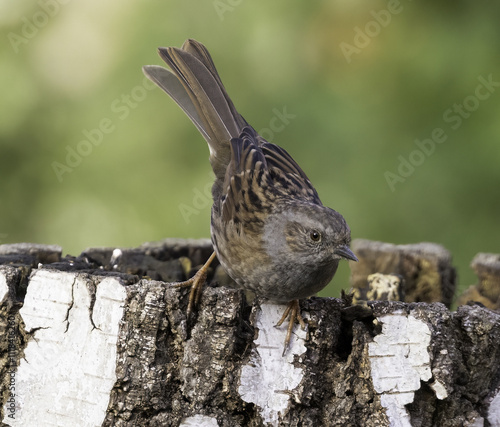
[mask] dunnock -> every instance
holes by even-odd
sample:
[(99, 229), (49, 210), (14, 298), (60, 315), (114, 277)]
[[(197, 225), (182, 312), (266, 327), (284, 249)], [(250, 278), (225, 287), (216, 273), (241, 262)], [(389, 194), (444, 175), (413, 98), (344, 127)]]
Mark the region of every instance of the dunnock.
[(288, 304), (278, 326), (289, 316), (289, 323), (285, 344), (286, 352), (295, 320), (305, 327), (300, 313), (299, 300), (313, 295), (326, 286), (335, 274), (340, 259), (358, 260), (349, 248), (350, 230), (342, 215), (322, 204), (316, 191), (304, 172), (285, 150), (263, 139), (236, 110), (223, 85), (210, 55), (202, 44), (194, 40), (187, 40), (181, 49), (175, 47), (159, 48), (159, 54), (173, 72), (159, 66), (144, 66), (143, 72), (173, 99), (185, 112), (209, 144), (210, 160), (215, 176), (212, 192), (211, 237), (215, 252), (194, 277), (178, 286), (191, 286), (188, 314), (199, 298), (201, 287), (205, 280), (208, 266), (216, 254), (222, 267), (239, 286), (273, 302)]

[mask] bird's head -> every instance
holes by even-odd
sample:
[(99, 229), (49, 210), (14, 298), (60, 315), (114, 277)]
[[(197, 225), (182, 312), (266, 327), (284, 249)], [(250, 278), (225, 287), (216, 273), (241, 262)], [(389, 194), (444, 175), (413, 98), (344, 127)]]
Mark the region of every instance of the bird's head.
[(272, 215), (272, 219), (265, 225), (264, 238), (270, 256), (286, 256), (296, 258), (297, 263), (320, 266), (337, 265), (340, 259), (358, 261), (356, 257), (349, 247), (350, 241), (350, 230), (343, 216), (331, 208), (311, 203), (296, 203), (287, 206), (279, 212)]

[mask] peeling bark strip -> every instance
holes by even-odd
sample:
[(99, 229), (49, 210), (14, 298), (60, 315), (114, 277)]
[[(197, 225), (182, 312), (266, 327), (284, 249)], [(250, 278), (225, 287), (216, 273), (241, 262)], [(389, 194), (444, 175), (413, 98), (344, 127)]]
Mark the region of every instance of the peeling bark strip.
[(297, 388), (303, 379), (304, 371), (303, 367), (296, 367), (293, 362), (297, 358), (301, 362), (306, 356), (306, 349), (305, 345), (306, 331), (297, 328), (285, 356), (283, 356), (283, 343), (286, 335), (285, 328), (274, 328), (280, 319), (283, 311), (281, 305), (263, 304), (260, 308), (256, 308), (253, 324), (258, 332), (249, 361), (242, 367), (238, 392), (243, 400), (248, 403), (252, 403), (262, 408), (261, 415), (265, 423), (277, 424), (279, 420), (279, 414), (287, 409), (291, 395), (289, 391)]
[(41, 269), (34, 272), (31, 277), (24, 305), (19, 312), (27, 331), (33, 331), (17, 370), (18, 405), (15, 420), (3, 420), (13, 426), (21, 426), (50, 424), (61, 425), (79, 425), (85, 418), (89, 425), (99, 425), (105, 415), (110, 392), (116, 380), (116, 346), (118, 335), (119, 323), (123, 316), (123, 304), (126, 293), (122, 285), (115, 278), (106, 278), (100, 282), (96, 292), (95, 303), (91, 310), (91, 293), (88, 289), (94, 286), (92, 279), (76, 274)]
[[(376, 319), (382, 324), (382, 332), (373, 338), (373, 342), (368, 345), (368, 352), (372, 369), (372, 377), (375, 390), (381, 395), (381, 403), (387, 410), (387, 414), (390, 421), (398, 420), (401, 424), (411, 426), (411, 418), (405, 406), (413, 402), (415, 398), (415, 392), (420, 389), (421, 381), (428, 382), (432, 376), (428, 349), (431, 339), (431, 331), (425, 322), (419, 320), (411, 314), (407, 315), (407, 313), (395, 311), (388, 315), (381, 316)], [(443, 398), (442, 394), (437, 398)]]
[[(441, 303), (368, 302), (368, 307), (350, 306), (350, 299), (312, 298), (302, 302), (302, 312), (308, 323), (306, 332), (296, 327), (290, 350), (282, 357), (285, 328), (273, 327), (285, 307), (258, 302), (248, 305), (242, 291), (221, 287), (206, 286), (197, 313), (189, 322), (186, 318), (187, 290), (170, 288), (164, 280), (182, 280), (211, 254), (210, 242), (169, 240), (132, 249), (89, 249), (79, 257), (60, 258), (60, 251), (41, 246), (0, 247), (0, 330), (1, 419), (6, 426), (60, 425), (65, 426), (258, 426), (500, 426), (500, 314), (479, 305), (462, 306), (452, 313)], [(223, 277), (216, 265), (208, 277)]]

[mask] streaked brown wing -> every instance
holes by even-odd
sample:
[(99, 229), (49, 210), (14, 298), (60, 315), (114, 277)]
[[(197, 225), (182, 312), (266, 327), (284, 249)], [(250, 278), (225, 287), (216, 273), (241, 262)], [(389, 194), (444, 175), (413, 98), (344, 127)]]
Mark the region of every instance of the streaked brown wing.
[(274, 144), (265, 141), (262, 145), (262, 149), (269, 169), (277, 169), (284, 173), (289, 180), (292, 181), (291, 186), (299, 189), (305, 198), (309, 199), (313, 202), (321, 204), (319, 197), (315, 189), (305, 173), (289, 154), (286, 150)]
[(228, 221), (232, 219), (238, 222), (239, 212), (245, 212), (262, 210), (263, 212), (267, 209), (264, 203), (266, 198), (262, 191), (264, 183), (263, 178), (266, 173), (267, 176), (267, 163), (258, 140), (258, 136), (254, 129), (247, 125), (243, 130), (238, 138), (231, 139), (231, 160), (227, 170), (223, 187), (224, 191), (222, 207), (222, 216), (224, 221)]
[(317, 204), (321, 204), (318, 194), (302, 170), (286, 151), (276, 145), (266, 142), (250, 127), (245, 127), (239, 138), (232, 138), (231, 143), (232, 158), (227, 171), (223, 188), (225, 189), (222, 201), (222, 217), (224, 221), (242, 222), (247, 220), (260, 221), (277, 203), (289, 200), (303, 200)]

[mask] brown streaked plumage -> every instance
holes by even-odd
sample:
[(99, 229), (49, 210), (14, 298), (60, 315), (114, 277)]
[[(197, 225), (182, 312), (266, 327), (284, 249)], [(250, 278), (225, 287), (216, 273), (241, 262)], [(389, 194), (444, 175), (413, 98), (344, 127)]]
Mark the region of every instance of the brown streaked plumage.
[[(144, 66), (144, 73), (173, 98), (193, 122), (208, 143), (210, 150), (210, 160), (216, 179), (212, 188), (213, 202), (211, 221), (211, 233), (214, 249), (223, 268), (242, 288), (254, 291), (259, 296), (274, 302), (289, 304), (281, 323), (289, 313), (291, 317), (285, 345), (286, 350), (295, 318), (303, 324), (297, 300), (314, 295), (329, 282), (335, 273), (340, 259), (358, 260), (349, 248), (350, 231), (343, 217), (337, 212), (323, 205), (316, 191), (304, 172), (284, 149), (263, 139), (236, 110), (223, 85), (207, 49), (197, 41), (187, 40), (181, 48), (160, 48), (159, 53), (172, 71), (159, 66)], [(206, 266), (192, 279), (179, 285), (193, 286), (188, 312), (198, 298), (206, 270)]]

